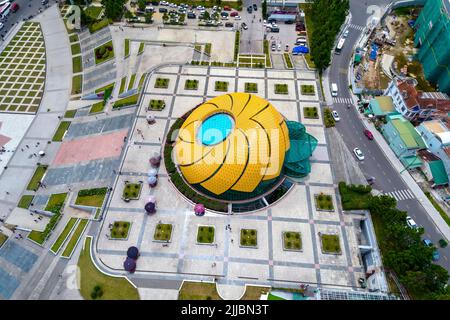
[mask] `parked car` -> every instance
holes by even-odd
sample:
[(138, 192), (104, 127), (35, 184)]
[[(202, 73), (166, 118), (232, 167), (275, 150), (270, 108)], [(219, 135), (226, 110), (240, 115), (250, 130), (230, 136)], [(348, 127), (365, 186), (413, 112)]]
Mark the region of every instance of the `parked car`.
[(376, 179), (374, 178), (376, 177), (367, 177), (366, 180), (370, 185), (374, 184)]
[(294, 24), (294, 20), (287, 20), (286, 19), (285, 24)]
[(163, 6), (168, 6), (169, 3), (166, 1), (160, 1), (159, 4)]
[(285, 48), (285, 52), (289, 52), (289, 45), (286, 45)]
[(0, 22), (0, 29), (1, 31), (4, 27), (4, 24)]
[(196, 19), (196, 14), (192, 12), (188, 12), (190, 13), (187, 13), (187, 18), (190, 19)]
[(223, 10), (226, 11), (231, 11), (231, 8), (228, 6), (224, 6)]
[(337, 111), (334, 110), (332, 111), (332, 115), (333, 119), (337, 122), (341, 120), (340, 119), (338, 112), (337, 114)]
[[(440, 255), (437, 249), (436, 248), (433, 252), (432, 256), (432, 260), (435, 261), (439, 260), (440, 259)], [(429, 239), (423, 239), (422, 241), (425, 246), (434, 248), (435, 247), (431, 240)]]
[(409, 227), (414, 229), (418, 229), (418, 226), (414, 220), (409, 216), (406, 217), (406, 222)]
[(247, 24), (244, 22), (241, 24), (241, 27), (245, 30), (249, 29), (248, 28)]
[(255, 4), (253, 4), (253, 10), (256, 11), (257, 11), (257, 5)]
[(161, 7), (157, 10), (161, 13), (167, 13), (168, 12), (167, 8), (163, 8)]
[(44, 5), (48, 4), (48, 0), (41, 0), (41, 4)]
[(281, 51), (281, 44), (278, 44), (277, 46), (277, 50), (280, 51)]
[(277, 27), (271, 27), (270, 30), (271, 32), (278, 33), (280, 32), (280, 29)]
[(233, 18), (236, 20), (241, 20), (241, 17), (238, 15)]
[(299, 45), (303, 45), (307, 43), (307, 38), (305, 36), (300, 36), (302, 37), (298, 37), (296, 40), (296, 43), (294, 44)]
[(373, 135), (370, 130), (365, 129), (364, 131), (364, 135), (370, 140), (373, 140), (374, 139)]
[(229, 15), (229, 13), (225, 12), (221, 12), (221, 16), (224, 17), (228, 17)]
[(238, 11), (232, 11), (230, 14), (231, 17), (235, 17), (239, 15)]
[(252, 13), (253, 11), (252, 6), (248, 6), (250, 7), (247, 7), (247, 11), (248, 13)]
[(233, 27), (234, 25), (234, 23), (230, 22), (226, 22), (225, 25), (225, 27)]
[(274, 51), (276, 51), (276, 43), (274, 42), (272, 42), (271, 46), (271, 50)]
[(205, 7), (201, 6), (197, 6), (196, 9), (199, 10), (205, 10)]
[(355, 148), (353, 151), (358, 160), (363, 161), (364, 159), (364, 155), (360, 149), (359, 148)]
[(20, 6), (16, 3), (13, 3), (11, 6), (11, 12), (15, 13), (15, 12), (19, 10)]

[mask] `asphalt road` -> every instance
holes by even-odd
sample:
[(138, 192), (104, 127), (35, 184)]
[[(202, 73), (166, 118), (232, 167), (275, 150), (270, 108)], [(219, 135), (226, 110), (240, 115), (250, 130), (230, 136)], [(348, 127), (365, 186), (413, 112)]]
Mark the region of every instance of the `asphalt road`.
[[(349, 109), (347, 107), (348, 103), (334, 103), (333, 107), (340, 115), (341, 121), (337, 123), (336, 128), (343, 138), (347, 146), (350, 151), (357, 147), (361, 149), (365, 156), (365, 160), (360, 162), (360, 167), (366, 176), (371, 176), (376, 178), (374, 188), (383, 192), (390, 192), (395, 191), (404, 195), (407, 194), (408, 186), (404, 183), (397, 170), (395, 170), (383, 152), (375, 141), (369, 141), (363, 134), (364, 126), (359, 118), (358, 111), (353, 107)], [(350, 27), (348, 37), (341, 55), (334, 55), (329, 75), (330, 87), (333, 82), (338, 84), (339, 90), (339, 98), (350, 99), (350, 94), (348, 88), (348, 80), (347, 73), (353, 47), (362, 32), (358, 28)], [(444, 237), (438, 230), (433, 222), (418, 200), (414, 198), (398, 201), (398, 208), (407, 212), (416, 221), (418, 225), (423, 226), (425, 230), (425, 237), (430, 238), (438, 247), (438, 241)], [(383, 0), (373, 0), (364, 2), (360, 0), (351, 0), (350, 7), (352, 18), (351, 25), (360, 26), (365, 26), (368, 18), (367, 7), (370, 5), (386, 6), (391, 1)], [(441, 257), (438, 263), (450, 271), (450, 246), (444, 249), (438, 248)]]
[[(34, 16), (38, 14), (40, 9), (44, 9), (44, 5), (43, 7), (40, 0), (16, 0), (11, 2), (16, 2), (19, 6), (19, 10), (14, 13), (10, 12), (10, 14), (3, 21), (4, 26), (0, 32), (2, 38), (9, 32), (14, 25), (21, 21), (25, 18), (27, 18), (32, 15)], [(53, 4), (58, 2), (54, 0), (49, 2), (49, 4)]]
[[(243, 0), (243, 10), (239, 13), (242, 19), (240, 22), (245, 22), (249, 28), (246, 30), (241, 30), (240, 43), (240, 53), (244, 54), (246, 53), (263, 54), (263, 46), (264, 30), (262, 21), (262, 17), (261, 0)], [(247, 12), (247, 7), (256, 3), (258, 7), (257, 11), (253, 11), (251, 14)]]

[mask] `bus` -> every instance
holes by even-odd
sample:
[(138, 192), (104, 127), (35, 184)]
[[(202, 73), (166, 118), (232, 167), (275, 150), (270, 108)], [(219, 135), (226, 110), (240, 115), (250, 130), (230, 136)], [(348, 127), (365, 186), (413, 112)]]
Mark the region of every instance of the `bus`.
[(341, 52), (345, 42), (345, 39), (343, 38), (341, 39), (340, 39), (336, 48), (335, 49), (335, 54), (339, 55)]
[(10, 12), (11, 4), (10, 2), (5, 2), (7, 3), (3, 3), (0, 8), (0, 16), (2, 19), (6, 17), (9, 13)]

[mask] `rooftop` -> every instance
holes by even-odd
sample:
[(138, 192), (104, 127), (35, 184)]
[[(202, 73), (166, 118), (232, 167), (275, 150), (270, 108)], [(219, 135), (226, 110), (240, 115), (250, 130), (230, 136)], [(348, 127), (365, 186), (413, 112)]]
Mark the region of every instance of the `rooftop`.
[(396, 130), (399, 134), (402, 140), (408, 148), (412, 149), (416, 148), (421, 149), (427, 148), (422, 138), (411, 123), (401, 116), (396, 115), (388, 118)]
[(388, 96), (379, 96), (372, 100), (370, 103), (373, 112), (376, 116), (380, 116), (385, 115), (389, 113), (395, 112), (395, 109), (393, 103), (392, 97)]

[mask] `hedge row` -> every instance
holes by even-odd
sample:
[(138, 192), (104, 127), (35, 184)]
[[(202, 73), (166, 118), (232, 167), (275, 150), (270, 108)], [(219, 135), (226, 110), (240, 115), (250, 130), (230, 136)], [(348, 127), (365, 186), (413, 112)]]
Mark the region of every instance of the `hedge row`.
[(82, 197), (87, 196), (104, 195), (106, 194), (107, 190), (106, 186), (102, 188), (86, 189), (78, 191), (78, 196)]

